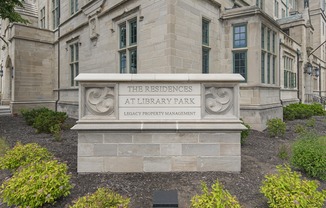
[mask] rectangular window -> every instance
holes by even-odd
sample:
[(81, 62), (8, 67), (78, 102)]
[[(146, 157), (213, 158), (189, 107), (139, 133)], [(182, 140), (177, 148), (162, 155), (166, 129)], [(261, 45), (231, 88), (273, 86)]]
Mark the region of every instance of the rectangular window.
[(203, 19), (202, 22), (202, 43), (203, 45), (207, 45), (208, 47), (209, 43), (209, 21), (205, 19)]
[(210, 21), (206, 19), (202, 19), (202, 73), (209, 73), (209, 56), (210, 52), (209, 41), (209, 25)]
[(265, 47), (265, 27), (266, 26), (262, 25), (261, 30), (261, 48), (264, 49)]
[(269, 53), (267, 56), (267, 83), (270, 84), (270, 79), (271, 69), (270, 71), (271, 67), (271, 61), (270, 63), (271, 59), (270, 61), (271, 56)]
[(275, 9), (275, 17), (278, 18), (279, 18), (279, 2), (276, 0), (275, 0), (275, 4), (274, 7), (275, 5), (274, 11)]
[(75, 14), (78, 10), (78, 0), (70, 0), (70, 6), (71, 4), (70, 9), (70, 11), (71, 15)]
[(272, 84), (276, 84), (276, 56), (273, 56), (273, 60), (272, 71)]
[(248, 47), (247, 46), (247, 26), (245, 25), (237, 25), (233, 27), (233, 44), (234, 48)]
[(202, 73), (209, 73), (209, 49), (205, 48), (203, 48), (202, 55)]
[(276, 51), (276, 34), (277, 33), (273, 32), (272, 41), (273, 53), (277, 52)]
[(119, 38), (119, 51), (118, 49), (119, 57), (119, 69), (120, 73), (137, 73), (137, 29), (137, 18), (132, 18), (132, 19), (122, 22), (118, 24), (119, 34), (118, 32)]
[(239, 52), (233, 52), (233, 63), (234, 67), (233, 71), (234, 73), (238, 73), (242, 75), (245, 79), (246, 81), (247, 79), (247, 52), (243, 51)]
[(256, 0), (256, 6), (260, 8), (261, 9), (263, 9), (263, 0)]
[(288, 77), (287, 74), (288, 76), (288, 71), (284, 70), (284, 88), (288, 88)]
[(60, 15), (59, 5), (60, 1), (58, 0), (52, 0), (52, 13), (53, 25), (53, 29), (57, 28), (60, 22), (59, 23), (60, 18), (59, 15), (60, 17), (59, 13)]
[(70, 45), (70, 63), (71, 81), (71, 86), (78, 86), (78, 84), (74, 79), (79, 73), (79, 44), (78, 42)]
[(261, 82), (264, 83), (265, 83), (265, 52), (262, 52), (261, 55)]
[(45, 28), (45, 7), (43, 7), (40, 11), (40, 26), (41, 28)]
[(293, 63), (293, 59), (288, 57), (284, 57), (284, 88), (296, 88), (296, 73), (292, 71)]
[(271, 30), (268, 29), (267, 34), (267, 50), (270, 51), (271, 49), (270, 44), (271, 46)]

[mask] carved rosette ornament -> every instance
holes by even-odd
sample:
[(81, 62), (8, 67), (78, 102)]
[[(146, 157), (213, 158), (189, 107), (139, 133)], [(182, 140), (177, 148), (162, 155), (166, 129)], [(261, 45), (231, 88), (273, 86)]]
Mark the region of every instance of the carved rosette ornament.
[(103, 88), (90, 88), (86, 90), (86, 107), (91, 114), (96, 115), (106, 116), (111, 115), (114, 111), (114, 88), (112, 87), (105, 87)]
[(222, 88), (210, 87), (205, 89), (205, 102), (206, 112), (211, 115), (215, 115), (226, 114), (233, 106), (233, 93), (232, 89), (228, 88)]

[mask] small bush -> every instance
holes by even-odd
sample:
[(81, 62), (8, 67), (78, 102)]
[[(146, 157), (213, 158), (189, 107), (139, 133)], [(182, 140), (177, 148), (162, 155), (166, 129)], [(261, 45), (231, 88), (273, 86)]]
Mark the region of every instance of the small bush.
[(242, 130), (241, 135), (241, 144), (244, 144), (245, 142), (245, 141), (249, 135), (250, 134), (250, 130), (251, 128), (249, 124), (246, 124), (241, 118), (242, 124), (248, 129)]
[(278, 156), (280, 159), (285, 160), (289, 159), (290, 151), (290, 150), (289, 146), (288, 146), (284, 144), (282, 144), (279, 148)]
[(222, 185), (217, 181), (216, 182), (216, 183), (212, 185), (211, 189), (212, 189), (210, 193), (207, 186), (203, 181), (202, 184), (202, 190), (203, 194), (201, 195), (195, 195), (191, 200), (191, 207), (194, 208), (210, 208), (214, 207), (223, 208), (239, 208), (241, 207), (239, 203), (236, 198), (231, 195), (227, 190), (224, 190)]
[(283, 108), (283, 116), (284, 120), (307, 119), (313, 116), (321, 116), (325, 115), (325, 112), (323, 106), (320, 104), (319, 103), (309, 104), (295, 103), (297, 104), (291, 104)]
[(39, 133), (51, 133), (51, 127), (54, 128), (58, 128), (54, 126), (59, 125), (60, 129), (62, 124), (63, 124), (67, 117), (66, 113), (62, 112), (47, 111), (43, 111), (45, 112), (40, 113), (35, 119), (33, 126), (37, 131)]
[(319, 178), (322, 180), (326, 180), (326, 136), (320, 137), (314, 134), (311, 133), (304, 135), (298, 140), (293, 144), (291, 162), (293, 166), (305, 172), (310, 176)]
[(306, 128), (302, 125), (300, 124), (296, 124), (294, 128), (294, 132), (297, 133), (302, 134), (306, 132)]
[(314, 118), (310, 118), (306, 123), (307, 126), (313, 128), (315, 127), (316, 123), (316, 119)]
[(0, 138), (0, 157), (4, 155), (5, 155), (5, 153), (9, 150), (9, 146), (5, 138), (1, 137)]
[(323, 206), (326, 195), (326, 191), (319, 192), (317, 189), (318, 187), (318, 182), (316, 181), (302, 180), (300, 174), (296, 172), (292, 172), (288, 166), (277, 166), (278, 173), (274, 174), (266, 175), (261, 188), (261, 193), (263, 193), (268, 200), (268, 202), (271, 208), (294, 208), (298, 207), (311, 208), (320, 208)]
[(5, 155), (2, 157), (0, 157), (0, 170), (7, 169), (11, 170), (15, 170), (21, 166), (24, 166), (34, 162), (37, 162), (43, 160), (49, 160), (53, 158), (52, 154), (45, 148), (43, 148), (37, 144), (36, 143), (32, 143), (24, 145), (20, 144), (22, 143), (17, 143), (13, 149), (7, 151)]
[(99, 188), (95, 193), (80, 198), (76, 201), (75, 201), (73, 206), (70, 206), (70, 208), (91, 208), (89, 207), (96, 208), (127, 208), (129, 204), (130, 200), (129, 198), (124, 198), (120, 195), (106, 188)]
[(42, 161), (37, 163), (33, 163), (30, 165), (25, 167), (14, 173), (14, 175), (8, 180), (3, 183), (0, 190), (0, 196), (3, 202), (10, 206), (28, 207), (30, 208), (39, 207), (47, 203), (52, 203), (60, 197), (69, 195), (72, 187), (70, 184), (70, 175), (67, 175), (67, 165), (59, 162), (55, 160), (49, 161)]
[(275, 118), (273, 119), (269, 119), (267, 122), (267, 130), (270, 137), (275, 137), (282, 136), (284, 135), (286, 130), (286, 126), (285, 122), (284, 122), (279, 118)]
[(42, 108), (37, 108), (29, 110), (25, 109), (23, 109), (22, 108), (21, 113), (24, 119), (28, 126), (29, 125), (33, 125), (37, 116), (42, 113), (52, 111), (44, 107)]

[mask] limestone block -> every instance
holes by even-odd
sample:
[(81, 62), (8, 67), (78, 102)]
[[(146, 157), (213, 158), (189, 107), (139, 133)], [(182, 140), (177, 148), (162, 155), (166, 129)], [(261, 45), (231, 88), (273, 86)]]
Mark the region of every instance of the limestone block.
[(172, 133), (168, 133), (162, 134), (164, 133), (159, 133), (157, 134), (153, 134), (153, 143), (198, 143), (198, 134), (195, 133), (191, 134), (187, 133), (189, 134), (178, 133), (176, 134)]
[(193, 157), (189, 156), (187, 157), (183, 156), (181, 157), (172, 157), (172, 171), (197, 171), (197, 159), (194, 155)]
[(241, 160), (240, 156), (235, 156), (233, 157), (199, 157), (197, 165), (198, 171), (230, 171), (239, 172), (241, 169)]
[(89, 156), (94, 156), (94, 144), (86, 143), (79, 143), (78, 146), (78, 157)]
[(220, 144), (220, 155), (223, 156), (241, 156), (241, 147), (240, 143), (236, 143), (238, 144)]
[(79, 173), (84, 172), (103, 172), (104, 170), (104, 161), (103, 157), (78, 157), (78, 163), (77, 170)]
[(198, 155), (205, 156), (219, 156), (220, 154), (220, 145), (218, 144), (182, 144), (182, 155), (187, 156), (200, 156)]
[(161, 149), (161, 150), (160, 154), (163, 156), (175, 156), (182, 155), (182, 146), (183, 145), (179, 144), (173, 143), (175, 144), (162, 144), (160, 145)]
[(79, 133), (78, 136), (78, 142), (81, 143), (103, 143), (103, 134), (101, 133)]
[(117, 144), (94, 144), (94, 155), (97, 156), (117, 156)]
[(143, 171), (146, 172), (170, 172), (171, 170), (171, 158), (169, 157), (144, 157), (144, 167)]
[(118, 156), (156, 156), (160, 155), (160, 145), (158, 144), (119, 144), (118, 147)]
[(199, 136), (199, 143), (240, 143), (240, 134), (238, 133), (201, 133)]
[(106, 133), (108, 134), (104, 134), (104, 143), (118, 143), (116, 144), (123, 143), (132, 143), (132, 135), (130, 134), (118, 134)]
[(105, 172), (143, 172), (143, 157), (108, 157), (104, 158), (104, 168)]
[(148, 134), (144, 133), (142, 134), (134, 134), (133, 136), (133, 140), (132, 138), (133, 143), (150, 143), (148, 144), (152, 143), (152, 134)]

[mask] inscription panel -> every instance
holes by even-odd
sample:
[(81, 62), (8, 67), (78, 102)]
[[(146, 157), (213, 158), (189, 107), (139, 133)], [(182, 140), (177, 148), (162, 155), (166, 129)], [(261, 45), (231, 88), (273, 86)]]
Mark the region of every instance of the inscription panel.
[(146, 83), (140, 84), (119, 84), (119, 118), (129, 120), (182, 120), (201, 119), (201, 85), (194, 83), (189, 84), (185, 83), (180, 84), (176, 83), (175, 84), (167, 83)]

